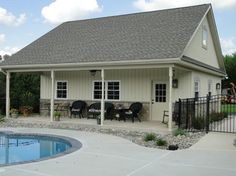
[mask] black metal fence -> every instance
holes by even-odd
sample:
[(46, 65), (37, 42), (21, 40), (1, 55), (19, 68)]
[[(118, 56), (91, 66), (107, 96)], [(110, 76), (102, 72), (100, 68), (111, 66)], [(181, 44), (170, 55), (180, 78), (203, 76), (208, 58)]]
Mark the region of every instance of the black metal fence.
[(208, 95), (205, 97), (192, 98), (184, 99), (179, 99), (179, 101), (175, 103), (174, 112), (174, 118), (179, 127), (179, 128), (183, 128), (189, 131), (204, 131), (227, 132), (236, 133), (236, 101), (233, 100), (229, 101), (225, 101), (227, 97), (220, 95), (216, 95), (212, 96)]

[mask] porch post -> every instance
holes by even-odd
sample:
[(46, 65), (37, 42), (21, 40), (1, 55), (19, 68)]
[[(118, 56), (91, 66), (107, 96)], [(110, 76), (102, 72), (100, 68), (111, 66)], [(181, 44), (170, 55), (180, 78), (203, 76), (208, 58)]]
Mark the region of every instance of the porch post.
[(10, 72), (7, 72), (6, 77), (6, 118), (9, 118), (10, 116)]
[(105, 91), (104, 82), (104, 69), (102, 69), (101, 72), (102, 86), (102, 90), (101, 105), (101, 126), (103, 126), (104, 118), (104, 89)]
[(54, 120), (54, 94), (55, 90), (54, 92), (55, 82), (55, 75), (54, 70), (51, 70), (51, 95), (50, 110), (50, 119), (52, 123)]
[(173, 72), (173, 68), (171, 67), (169, 67), (169, 112), (168, 127), (169, 131), (173, 130), (172, 129), (172, 86)]

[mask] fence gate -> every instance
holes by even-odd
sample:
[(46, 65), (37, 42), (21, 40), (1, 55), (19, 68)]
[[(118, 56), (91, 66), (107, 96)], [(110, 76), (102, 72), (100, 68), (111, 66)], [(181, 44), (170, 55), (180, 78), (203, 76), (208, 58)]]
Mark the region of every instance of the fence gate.
[(179, 128), (183, 128), (189, 131), (204, 131), (209, 132), (207, 131), (221, 132), (236, 133), (236, 101), (227, 97), (221, 95), (217, 95), (211, 96), (210, 94), (205, 97), (192, 98), (184, 99), (179, 99), (179, 101), (175, 103), (174, 112), (174, 118), (178, 124)]

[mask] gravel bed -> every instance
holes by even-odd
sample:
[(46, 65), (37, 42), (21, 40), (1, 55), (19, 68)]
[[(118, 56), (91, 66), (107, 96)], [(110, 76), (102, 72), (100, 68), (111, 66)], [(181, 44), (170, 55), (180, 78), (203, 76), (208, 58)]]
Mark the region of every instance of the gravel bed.
[(155, 141), (147, 141), (149, 142), (144, 141), (144, 138), (147, 133), (147, 132), (129, 130), (125, 129), (108, 128), (104, 128), (99, 126), (80, 124), (65, 123), (51, 122), (26, 122), (18, 120), (8, 119), (4, 122), (0, 123), (0, 127), (2, 128), (11, 127), (15, 128), (19, 127), (32, 128), (44, 128), (65, 129), (71, 129), (75, 130), (92, 132), (108, 134), (118, 136), (129, 140), (137, 144), (142, 146), (154, 148), (167, 149), (168, 144), (169, 145), (178, 145), (179, 149), (185, 149), (190, 147), (197, 142), (200, 138), (204, 136), (206, 134), (203, 132), (189, 132), (184, 135), (173, 136), (172, 134), (162, 134), (154, 133), (156, 137), (156, 138), (166, 140), (167, 142), (167, 146), (157, 146)]

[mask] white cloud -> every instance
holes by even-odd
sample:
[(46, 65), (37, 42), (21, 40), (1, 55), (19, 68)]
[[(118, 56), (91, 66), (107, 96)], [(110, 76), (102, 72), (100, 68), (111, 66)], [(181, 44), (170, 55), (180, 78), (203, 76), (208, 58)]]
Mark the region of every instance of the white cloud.
[(135, 0), (134, 3), (133, 3), (135, 7), (143, 11), (159, 10), (160, 9), (172, 8), (179, 7), (188, 6), (200, 4), (211, 3), (215, 7), (213, 8), (223, 9), (236, 8), (236, 0), (190, 0), (192, 1), (188, 0)]
[(0, 8), (0, 24), (2, 24), (10, 26), (18, 26), (24, 23), (26, 19), (26, 14), (20, 14), (19, 17), (17, 17), (10, 12), (5, 9), (1, 7)]
[(48, 22), (56, 24), (61, 23), (66, 21), (75, 20), (81, 19), (90, 14), (94, 12), (98, 12), (101, 11), (101, 7), (98, 5), (97, 0), (54, 0), (54, 2), (43, 8), (41, 12), (43, 16), (46, 20)]
[(0, 44), (4, 43), (5, 41), (5, 34), (0, 34)]
[(11, 55), (15, 53), (21, 49), (18, 47), (10, 47), (8, 46), (3, 49), (1, 50), (0, 48), (0, 55), (2, 55), (2, 56), (6, 54), (9, 55)]
[(222, 38), (220, 40), (223, 54), (226, 55), (226, 54), (230, 55), (231, 54), (236, 53), (236, 42), (235, 38), (230, 38), (226, 39)]

